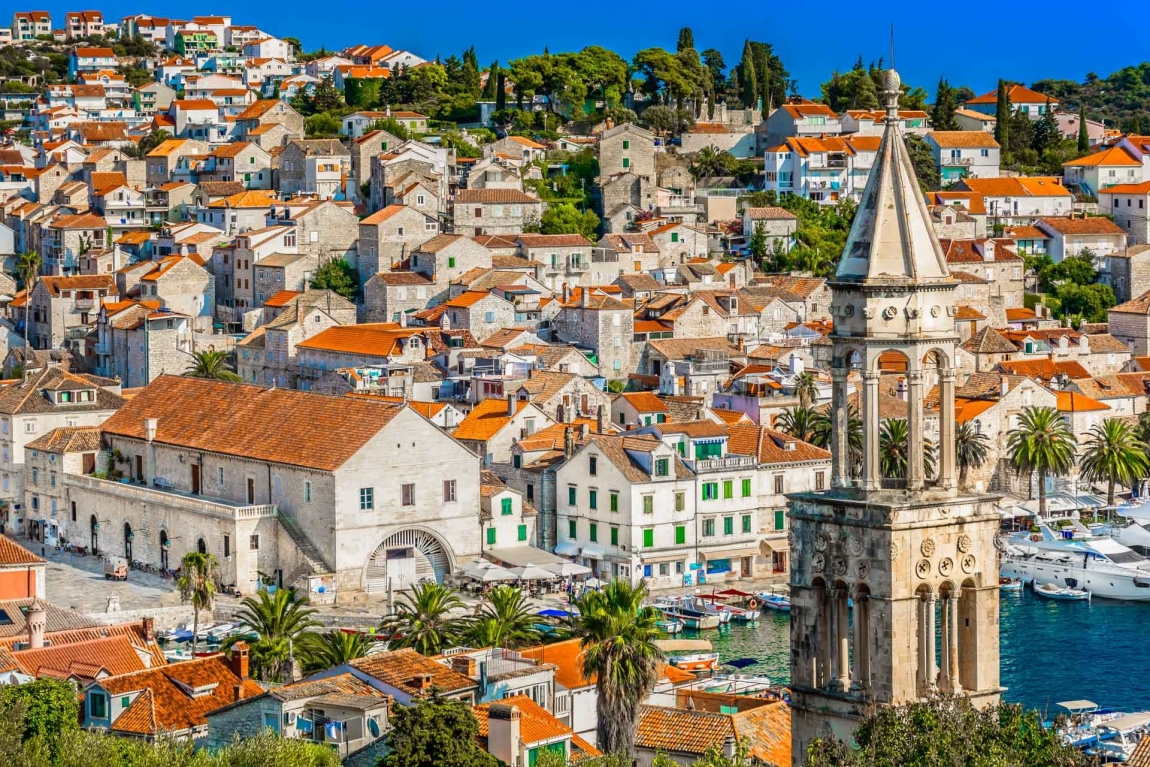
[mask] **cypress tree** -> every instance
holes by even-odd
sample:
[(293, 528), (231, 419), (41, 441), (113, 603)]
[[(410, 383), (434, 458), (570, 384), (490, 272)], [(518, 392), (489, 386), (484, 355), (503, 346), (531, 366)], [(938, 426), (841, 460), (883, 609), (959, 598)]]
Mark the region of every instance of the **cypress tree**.
[(741, 96), (744, 108), (754, 108), (759, 90), (756, 76), (753, 50), (748, 38), (745, 43), (742, 59), (739, 68), (739, 75), (742, 88)]
[(483, 94), (483, 99), (487, 101), (491, 101), (496, 99), (500, 75), (501, 72), (499, 62), (495, 60), (490, 67), (488, 77)]
[(689, 27), (684, 27), (679, 31), (677, 47), (677, 52), (681, 52), (686, 49), (694, 48), (693, 30)]
[(1079, 128), (1077, 148), (1079, 152), (1085, 153), (1089, 151), (1089, 137), (1085, 107), (1084, 102), (1080, 104), (1079, 117)]
[(956, 105), (953, 92), (945, 78), (940, 78), (931, 117), (932, 126), (934, 130), (945, 131), (957, 130), (957, 124), (955, 119)]
[(1009, 151), (1009, 137), (1011, 110), (1006, 82), (1000, 79), (998, 86), (996, 114), (995, 137), (1003, 151)]
[(501, 70), (498, 74), (495, 94), (496, 108), (497, 111), (506, 109), (506, 82), (505, 73)]

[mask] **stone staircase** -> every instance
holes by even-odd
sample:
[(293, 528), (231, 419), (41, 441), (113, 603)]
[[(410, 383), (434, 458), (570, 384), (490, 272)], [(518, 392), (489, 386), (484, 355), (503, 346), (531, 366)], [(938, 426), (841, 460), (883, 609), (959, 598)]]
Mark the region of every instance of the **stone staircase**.
[(281, 509), (278, 513), (277, 518), (280, 524), (296, 546), (306, 564), (297, 569), (289, 578), (285, 578), (285, 585), (293, 584), (297, 578), (305, 574), (321, 575), (334, 573), (334, 569), (327, 563), (316, 546), (291, 517)]

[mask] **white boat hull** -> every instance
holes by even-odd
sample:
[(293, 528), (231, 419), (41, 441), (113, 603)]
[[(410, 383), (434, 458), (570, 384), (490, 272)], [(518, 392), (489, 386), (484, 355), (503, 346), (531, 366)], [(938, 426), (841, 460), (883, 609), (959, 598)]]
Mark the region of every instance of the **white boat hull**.
[[(1129, 569), (1107, 564), (1091, 565), (1084, 564), (1081, 557), (1072, 558), (1067, 561), (1052, 561), (1048, 559), (1018, 557), (1004, 554), (1000, 566), (1000, 576), (1010, 578), (1020, 578), (1023, 582), (1052, 583), (1058, 586), (1089, 591), (1093, 597), (1137, 601), (1150, 601), (1150, 577)], [(1146, 586), (1137, 585), (1135, 579), (1146, 582)]]

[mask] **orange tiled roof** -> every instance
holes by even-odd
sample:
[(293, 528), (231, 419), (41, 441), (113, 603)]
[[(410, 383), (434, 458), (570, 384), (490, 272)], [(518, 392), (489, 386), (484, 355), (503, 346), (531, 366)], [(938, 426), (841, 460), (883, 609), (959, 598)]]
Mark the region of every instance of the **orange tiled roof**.
[(668, 409), (663, 401), (657, 396), (650, 392), (630, 392), (619, 395), (640, 413), (667, 413)]
[(1039, 220), (1040, 225), (1044, 225), (1057, 232), (1063, 234), (1125, 235), (1126, 231), (1114, 223), (1111, 219), (1099, 216), (1085, 218), (1063, 217), (1055, 217), (1043, 218)]
[(400, 341), (421, 332), (422, 328), (401, 328), (396, 323), (369, 323), (360, 325), (334, 326), (296, 345), (300, 349), (314, 349), (340, 353), (385, 357), (393, 353)]
[(727, 426), (728, 438), (728, 451), (735, 454), (757, 456), (761, 464), (793, 463), (830, 461), (830, 452), (775, 430), (753, 424), (747, 425), (737, 423)]
[[(507, 414), (508, 406), (505, 399), (488, 398), (483, 400), (466, 416), (453, 433), (453, 437), (458, 440), (486, 441), (492, 438), (512, 420)], [(523, 409), (529, 402), (516, 400), (516, 413)]]
[(1077, 392), (1057, 391), (1057, 407), (1060, 412), (1089, 412), (1107, 410), (1111, 408), (1107, 405)]
[(72, 678), (82, 682), (92, 681), (102, 673), (106, 675), (118, 675), (142, 670), (147, 668), (136, 647), (126, 635), (115, 635), (73, 643), (54, 643), (39, 649), (14, 650), (6, 652), (0, 660), (0, 667), (17, 669), (30, 676), (38, 678), (49, 676), (57, 678)]
[[(1058, 102), (1047, 96), (1017, 84), (1009, 87), (1007, 94), (1009, 101), (1012, 105), (1025, 104), (1045, 104), (1049, 101), (1053, 104)], [(998, 91), (994, 90), (963, 102), (965, 105), (976, 104), (997, 104)]]
[(19, 566), (41, 564), (45, 561), (6, 536), (0, 535), (0, 567)]
[(1086, 167), (1117, 166), (1136, 166), (1140, 167), (1142, 163), (1141, 159), (1135, 158), (1124, 148), (1120, 146), (1105, 148), (1084, 157), (1063, 163), (1063, 166)]
[[(413, 649), (408, 648), (375, 654), (352, 661), (350, 665), (365, 674), (412, 695), (423, 696), (428, 695), (432, 687), (438, 688), (441, 693), (448, 694), (466, 690), (478, 686), (475, 681), (443, 664), (425, 657)], [(425, 690), (418, 688), (411, 682), (419, 674), (428, 674), (431, 678), (431, 686)]]
[(999, 145), (991, 133), (981, 130), (975, 131), (930, 131), (927, 135), (941, 148), (999, 148)]
[(520, 735), (525, 745), (549, 743), (573, 734), (571, 729), (555, 718), (526, 695), (517, 695), (475, 706), (472, 710), (479, 724), (479, 738), (488, 738), (488, 716), (491, 705), (502, 705), (515, 706), (520, 711)]

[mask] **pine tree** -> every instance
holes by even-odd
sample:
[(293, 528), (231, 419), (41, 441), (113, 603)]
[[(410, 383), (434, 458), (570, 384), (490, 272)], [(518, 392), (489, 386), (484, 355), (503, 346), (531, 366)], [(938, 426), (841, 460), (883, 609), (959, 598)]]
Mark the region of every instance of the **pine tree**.
[(1080, 104), (1079, 117), (1079, 128), (1077, 148), (1079, 152), (1085, 153), (1089, 151), (1090, 144), (1085, 105), (1084, 102)]
[(695, 47), (694, 45), (693, 30), (689, 27), (683, 27), (679, 32), (677, 47), (677, 52), (681, 52), (686, 49), (690, 49)]
[(932, 110), (931, 121), (933, 129), (940, 131), (951, 131), (959, 129), (955, 119), (956, 105), (953, 91), (945, 78), (940, 78), (936, 93), (935, 102)]
[(1008, 151), (1011, 110), (1006, 82), (1000, 79), (998, 86), (995, 133), (995, 138), (1002, 149)]
[(754, 108), (759, 91), (755, 69), (753, 50), (749, 38), (745, 43), (742, 59), (739, 66), (739, 76), (742, 89), (741, 95), (744, 108)]
[(506, 79), (504, 71), (499, 71), (497, 79), (495, 96), (496, 106), (496, 110), (499, 111), (506, 109)]
[(1061, 134), (1057, 124), (1049, 98), (1047, 98), (1045, 110), (1040, 118), (1034, 126), (1032, 148), (1041, 156), (1046, 150), (1056, 148), (1061, 140)]
[(497, 91), (500, 75), (500, 66), (497, 60), (490, 65), (488, 78), (483, 93), (483, 99), (487, 101), (491, 101), (496, 99)]

